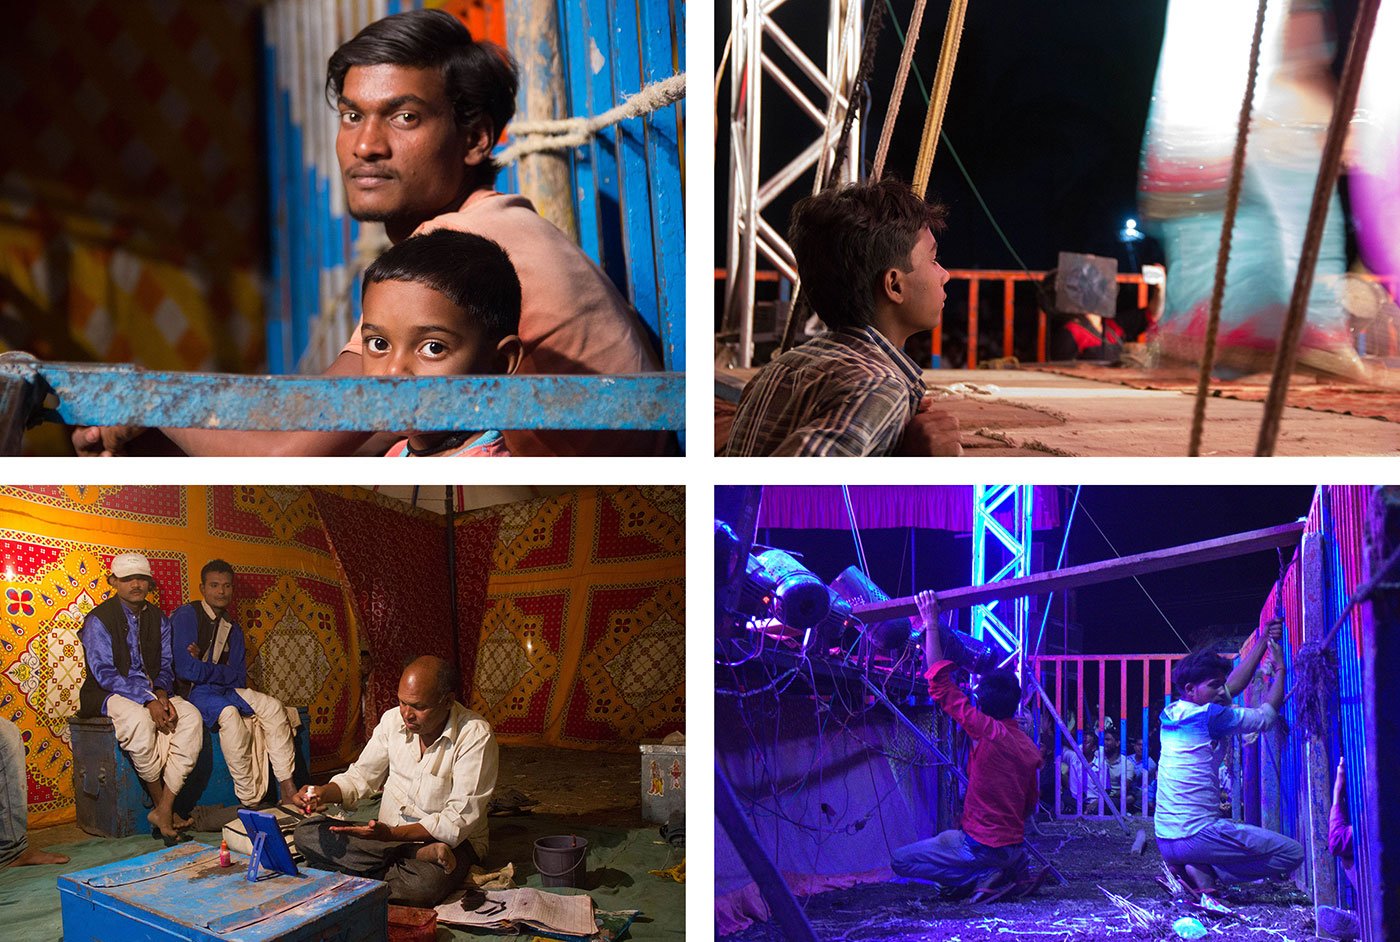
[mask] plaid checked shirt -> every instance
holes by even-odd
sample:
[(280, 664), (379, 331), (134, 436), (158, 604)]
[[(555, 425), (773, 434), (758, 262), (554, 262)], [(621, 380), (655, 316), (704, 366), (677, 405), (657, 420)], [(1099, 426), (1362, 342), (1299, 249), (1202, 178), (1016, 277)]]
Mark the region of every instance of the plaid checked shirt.
[(895, 449), (926, 390), (918, 365), (873, 327), (833, 330), (783, 354), (762, 369), (743, 390), (726, 451), (727, 456), (845, 456), (888, 455)]

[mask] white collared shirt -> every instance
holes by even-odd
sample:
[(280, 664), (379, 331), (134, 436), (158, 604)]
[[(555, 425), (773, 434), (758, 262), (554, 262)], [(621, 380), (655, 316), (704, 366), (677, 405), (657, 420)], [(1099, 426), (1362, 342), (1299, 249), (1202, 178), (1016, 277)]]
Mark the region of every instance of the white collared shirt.
[(379, 820), (391, 826), (419, 822), (435, 838), (453, 848), (468, 840), (479, 857), (484, 858), (488, 842), (487, 808), (496, 783), (498, 767), (498, 749), (491, 727), (485, 718), (454, 701), (443, 733), (420, 754), (419, 735), (409, 732), (397, 707), (384, 713), (360, 756), (346, 771), (330, 779), (341, 790), (343, 806), (353, 809), (358, 802), (382, 787), (384, 791)]

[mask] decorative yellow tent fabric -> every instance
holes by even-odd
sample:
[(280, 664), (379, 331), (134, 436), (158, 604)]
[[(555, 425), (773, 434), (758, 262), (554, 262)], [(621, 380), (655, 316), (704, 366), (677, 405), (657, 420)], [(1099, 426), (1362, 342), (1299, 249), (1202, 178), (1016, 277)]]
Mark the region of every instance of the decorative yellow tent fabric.
[(73, 821), (73, 782), (68, 717), (75, 712), (85, 668), (77, 632), (86, 613), (109, 594), (106, 577), (112, 555), (137, 550), (149, 556), (158, 586), (154, 598), (166, 613), (197, 596), (200, 568), (211, 558), (227, 559), (238, 571), (236, 613), (247, 637), (250, 683), (292, 705), (309, 706), (313, 767), (344, 764), (358, 752), (360, 689), (358, 628), (352, 599), (345, 588), (310, 489), (302, 487), (36, 486), (0, 488), (0, 577), (3, 581), (4, 618), (0, 623), (0, 714), (16, 722), (27, 744), (31, 827)]
[(500, 742), (631, 750), (640, 741), (683, 729), (685, 700), (685, 494), (683, 486), (582, 488), (570, 494), (494, 507), (462, 515), (456, 523), (457, 588), (464, 674), (472, 678), (470, 706), (490, 719)]

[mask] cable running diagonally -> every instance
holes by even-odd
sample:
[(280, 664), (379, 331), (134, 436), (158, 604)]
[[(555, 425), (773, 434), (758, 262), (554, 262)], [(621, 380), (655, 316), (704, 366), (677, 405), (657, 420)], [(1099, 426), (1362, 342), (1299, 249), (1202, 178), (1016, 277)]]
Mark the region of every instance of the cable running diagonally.
[[(1132, 576), (1133, 580), (1143, 592), (1161, 617), (1168, 625), (1181, 642), (1187, 651), (1190, 652), (1190, 645), (1184, 638), (1154, 599), (1137, 576)], [(1112, 552), (1118, 557), (1122, 556), (1086, 507), (1086, 516), (1109, 546)]]

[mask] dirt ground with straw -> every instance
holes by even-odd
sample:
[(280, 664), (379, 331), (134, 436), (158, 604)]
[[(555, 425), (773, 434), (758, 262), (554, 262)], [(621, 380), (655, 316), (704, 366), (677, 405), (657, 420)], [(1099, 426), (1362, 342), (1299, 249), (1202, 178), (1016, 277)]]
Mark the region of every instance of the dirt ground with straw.
[[(1177, 940), (1170, 925), (1182, 916), (1195, 915), (1184, 902), (1175, 902), (1154, 882), (1162, 865), (1149, 829), (1147, 844), (1141, 856), (1129, 854), (1133, 838), (1114, 825), (1062, 821), (1040, 824), (1043, 835), (1032, 840), (1069, 881), (1066, 886), (1049, 884), (1033, 896), (1010, 902), (979, 904), (939, 900), (937, 891), (925, 884), (900, 882), (863, 885), (816, 895), (800, 900), (820, 940), (879, 940), (924, 939), (958, 942), (1015, 942), (1064, 942), (1084, 940)], [(1227, 903), (1237, 916), (1212, 919), (1198, 916), (1207, 929), (1206, 939), (1257, 940), (1261, 942), (1310, 942), (1316, 938), (1311, 900), (1291, 883), (1257, 884), (1227, 886)], [(726, 938), (726, 942), (764, 942), (785, 938), (774, 924), (760, 924)], [(1158, 918), (1151, 929), (1135, 925), (1129, 915), (1106, 896), (1104, 890), (1117, 894)]]

